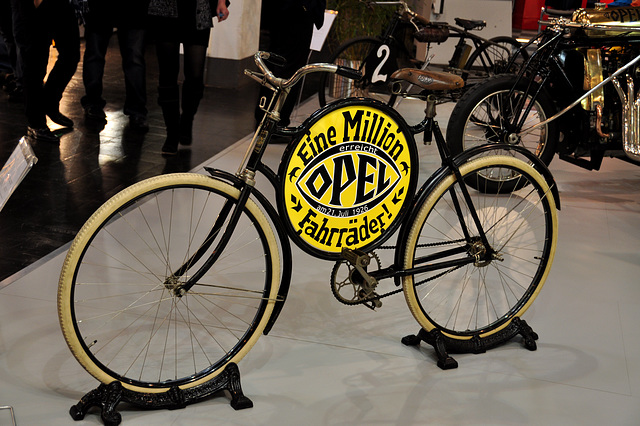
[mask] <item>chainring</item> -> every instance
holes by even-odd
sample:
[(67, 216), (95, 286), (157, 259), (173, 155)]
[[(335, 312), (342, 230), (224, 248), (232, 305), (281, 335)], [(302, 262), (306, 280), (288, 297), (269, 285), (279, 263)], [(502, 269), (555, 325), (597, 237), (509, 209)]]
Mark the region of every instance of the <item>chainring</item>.
[[(362, 304), (376, 296), (375, 285), (372, 289), (354, 265), (346, 260), (340, 260), (335, 263), (331, 273), (331, 287), (334, 297), (343, 304), (352, 305)], [(366, 253), (370, 261), (368, 266), (372, 266), (371, 261), (375, 260), (378, 270), (382, 267), (379, 257), (374, 253)]]

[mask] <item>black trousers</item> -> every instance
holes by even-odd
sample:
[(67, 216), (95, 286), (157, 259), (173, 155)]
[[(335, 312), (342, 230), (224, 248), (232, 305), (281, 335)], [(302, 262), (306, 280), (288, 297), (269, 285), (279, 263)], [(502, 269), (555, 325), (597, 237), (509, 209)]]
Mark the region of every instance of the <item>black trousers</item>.
[(13, 34), (13, 30), (11, 0), (0, 0), (0, 31), (7, 49), (7, 52), (9, 56), (10, 65), (15, 78), (21, 82), (22, 77), (21, 70), (17, 60), (17, 50)]
[[(134, 116), (146, 116), (147, 112), (145, 49), (145, 30), (141, 28), (135, 28), (119, 27), (117, 33), (120, 52), (122, 59), (122, 67), (124, 74), (126, 95), (123, 114)], [(82, 106), (87, 107), (94, 105), (103, 108), (107, 102), (103, 99), (103, 80), (106, 57), (109, 41), (113, 33), (113, 28), (102, 25), (93, 25), (89, 23), (85, 26), (85, 34), (86, 46), (83, 63), (83, 78), (86, 94), (81, 100)]]
[[(80, 47), (78, 23), (73, 9), (68, 0), (43, 0), (39, 7), (35, 8), (33, 0), (12, 0), (14, 33), (23, 68), (23, 80), (27, 121), (29, 126), (39, 128), (46, 126), (46, 112), (57, 110), (64, 91), (76, 70), (80, 55)], [(57, 53), (57, 58), (45, 82), (52, 40), (54, 40)]]
[[(271, 69), (277, 77), (289, 78), (301, 67), (306, 65), (309, 56), (314, 24), (311, 14), (306, 12), (298, 3), (296, 6), (282, 10), (271, 10), (267, 17), (267, 28), (269, 32), (270, 41), (268, 51), (284, 57), (287, 61), (284, 67), (269, 65)], [(281, 112), (280, 126), (288, 126), (290, 122), (290, 115), (297, 101), (300, 89), (300, 82), (289, 93)], [(260, 92), (260, 97), (266, 96), (268, 100), (272, 92), (263, 86)], [(256, 107), (255, 116), (257, 122), (261, 121), (263, 113), (260, 109)]]

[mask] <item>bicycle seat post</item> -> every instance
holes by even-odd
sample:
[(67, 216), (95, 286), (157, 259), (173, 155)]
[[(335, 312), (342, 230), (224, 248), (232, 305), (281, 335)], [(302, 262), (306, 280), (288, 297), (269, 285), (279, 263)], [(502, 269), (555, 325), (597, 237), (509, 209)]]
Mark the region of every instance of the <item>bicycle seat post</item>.
[(435, 119), (437, 99), (435, 95), (429, 94), (426, 99), (425, 114), (425, 118), (426, 124), (424, 134), (424, 140), (425, 144), (430, 144), (432, 140), (432, 137), (435, 137), (438, 150), (444, 164), (448, 164), (451, 159), (451, 155), (439, 125)]
[(436, 115), (436, 99), (434, 95), (431, 94), (427, 96), (425, 107), (425, 113), (426, 125), (425, 130), (423, 134), (423, 141), (425, 145), (430, 145), (432, 141), (432, 138), (434, 130), (434, 119)]

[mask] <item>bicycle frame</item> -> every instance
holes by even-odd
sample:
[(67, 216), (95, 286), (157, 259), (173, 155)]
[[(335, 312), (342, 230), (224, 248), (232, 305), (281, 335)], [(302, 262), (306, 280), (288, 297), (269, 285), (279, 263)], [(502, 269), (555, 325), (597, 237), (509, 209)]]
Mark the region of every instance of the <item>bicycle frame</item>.
[[(429, 25), (429, 21), (412, 11), (404, 1), (373, 1), (368, 4), (381, 5), (395, 5), (400, 7), (395, 11), (388, 26), (379, 37), (385, 44), (392, 43), (405, 55), (410, 58), (414, 58), (414, 54), (408, 50), (402, 41), (398, 39), (396, 32), (400, 23), (405, 22), (414, 27), (417, 32), (421, 26)], [(458, 38), (459, 40), (449, 61), (449, 67), (453, 69), (462, 69), (470, 52), (464, 53), (465, 42), (468, 38), (473, 42), (474, 49), (478, 49), (482, 44), (488, 43), (498, 48), (507, 49), (498, 44), (475, 34), (469, 30), (447, 23), (440, 24), (446, 26), (449, 31), (449, 38)], [(488, 69), (491, 65), (488, 59), (481, 57), (482, 66)], [(427, 53), (421, 69), (423, 69), (429, 64), (429, 53), (427, 48)]]
[[(100, 403), (110, 416), (119, 400), (154, 408), (183, 406), (224, 389), (231, 391), (234, 409), (252, 406), (240, 389), (238, 365), (262, 334), (268, 334), (285, 304), (292, 275), (291, 240), (309, 255), (334, 262), (330, 282), (332, 293), (340, 303), (377, 309), (386, 297), (403, 291), (409, 310), (420, 326), (419, 334), (403, 337), (402, 344), (416, 345), (423, 341), (434, 347), (441, 369), (455, 368), (457, 364), (446, 351), (478, 353), (522, 334), (526, 349), (535, 350), (537, 335), (521, 318), (543, 286), (552, 265), (557, 241), (557, 188), (547, 168), (533, 154), (516, 147), (489, 144), (452, 156), (435, 119), (436, 91), (460, 86), (462, 78), (432, 71), (402, 70), (393, 77), (417, 84), (426, 103), (424, 120), (411, 127), (396, 110), (381, 102), (364, 98), (341, 99), (314, 112), (299, 127), (278, 128), (280, 109), (292, 86), (309, 72), (330, 72), (353, 79), (355, 71), (330, 64), (311, 64), (300, 69), (288, 80), (275, 77), (263, 62), (273, 55), (260, 51), (254, 56), (260, 72), (246, 71), (249, 76), (275, 91), (270, 102), (260, 101), (266, 111), (235, 174), (207, 167), (210, 177), (190, 172), (153, 177), (125, 189), (97, 210), (78, 233), (63, 264), (58, 293), (58, 314), (63, 334), (75, 358), (109, 393), (91, 391), (69, 414), (81, 420), (87, 408)], [(427, 143), (435, 136), (441, 165), (418, 190), (419, 162), (414, 134), (424, 132)], [(278, 134), (291, 136), (276, 173), (261, 161), (272, 136)], [(255, 186), (258, 172), (275, 188), (274, 204)], [(394, 249), (393, 265), (384, 269), (376, 249)], [(387, 248), (381, 244), (395, 235), (397, 244)], [(510, 150), (514, 155), (489, 155), (495, 150)], [(517, 182), (503, 188), (503, 175)], [(105, 409), (107, 398), (117, 401)]]
[[(187, 292), (213, 264), (224, 248), (227, 241), (235, 229), (235, 224), (244, 204), (251, 194), (261, 194), (255, 187), (255, 174), (260, 171), (275, 189), (281, 185), (281, 178), (265, 164), (261, 160), (270, 139), (274, 135), (300, 136), (304, 133), (305, 125), (293, 128), (278, 129), (279, 111), (291, 87), (305, 75), (314, 72), (333, 72), (351, 75), (349, 71), (342, 70), (333, 64), (312, 64), (302, 68), (288, 80), (275, 78), (265, 66), (263, 60), (268, 58), (269, 54), (258, 52), (254, 57), (263, 74), (249, 71), (244, 72), (254, 79), (274, 89), (274, 94), (247, 150), (239, 170), (234, 177), (218, 170), (208, 170), (211, 175), (231, 180), (241, 191), (241, 195), (234, 203), (228, 202), (209, 235), (213, 236), (218, 233), (224, 223), (228, 223), (225, 233), (203, 266), (191, 276), (180, 291)], [(425, 193), (424, 187), (432, 186), (449, 174), (454, 174), (462, 195), (461, 201), (454, 195), (455, 210), (468, 244), (473, 243), (460, 207), (462, 203), (466, 204), (472, 213), (472, 220), (482, 242), (485, 247), (491, 247), (475, 210), (469, 191), (458, 169), (459, 165), (476, 155), (499, 148), (494, 144), (463, 153), (459, 158), (451, 156), (442, 134), (437, 123), (434, 119), (436, 98), (431, 95), (426, 98), (428, 112), (423, 121), (409, 128), (412, 134), (427, 132), (427, 139), (434, 135), (443, 165), (422, 188), (417, 194)], [(402, 277), (428, 271), (448, 270), (479, 261), (475, 257), (466, 255), (462, 258), (431, 263), (458, 254), (468, 253), (469, 247), (465, 247), (443, 251), (435, 255), (415, 260), (420, 265), (406, 270), (399, 267), (399, 259), (390, 267), (371, 272), (370, 276), (374, 279), (394, 278), (397, 282)], [(509, 146), (501, 149), (514, 150), (523, 154), (542, 171), (546, 180), (552, 184), (553, 178), (538, 158), (529, 152), (518, 147)], [(193, 257), (174, 273), (175, 276), (184, 274), (189, 266), (208, 253), (210, 246), (200, 248)], [(274, 322), (284, 302), (289, 286), (287, 274), (287, 283), (281, 290), (271, 324)], [(270, 215), (280, 234), (284, 228), (278, 216)], [(401, 225), (400, 236), (407, 233), (409, 220), (403, 220)], [(559, 197), (555, 185), (550, 185), (553, 189), (554, 200), (559, 206)], [(269, 210), (272, 214), (274, 209), (264, 196), (259, 195), (262, 202), (269, 206)], [(484, 255), (486, 259), (492, 259), (495, 253), (490, 248)], [(289, 256), (285, 270), (291, 269)], [(291, 236), (287, 229), (286, 235)]]
[[(511, 52), (507, 48), (491, 40), (482, 37), (468, 30), (465, 30), (452, 25), (447, 24), (450, 31), (454, 31), (452, 35), (450, 32), (449, 38), (459, 38), (459, 40), (455, 47), (454, 52), (449, 62), (449, 67), (456, 69), (463, 69), (470, 55), (471, 51), (465, 56), (463, 51), (467, 38), (472, 41), (474, 50), (478, 49), (483, 45), (487, 44), (499, 49), (504, 49), (510, 56)], [(486, 71), (491, 68), (492, 64), (490, 63), (491, 59), (487, 56), (479, 55), (483, 67)]]

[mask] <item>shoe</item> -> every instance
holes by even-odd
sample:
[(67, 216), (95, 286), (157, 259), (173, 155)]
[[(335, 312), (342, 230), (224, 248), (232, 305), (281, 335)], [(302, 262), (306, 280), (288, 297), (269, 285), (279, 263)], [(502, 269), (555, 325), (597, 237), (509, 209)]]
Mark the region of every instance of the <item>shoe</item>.
[(27, 127), (27, 135), (28, 137), (37, 141), (56, 143), (60, 143), (60, 138), (52, 132), (47, 126), (40, 128)]
[(84, 108), (85, 114), (85, 118), (90, 120), (99, 121), (106, 121), (106, 115), (102, 107), (100, 107), (96, 105), (89, 105)]
[(49, 110), (46, 114), (53, 122), (61, 126), (70, 128), (74, 127), (74, 123), (72, 119), (64, 115), (58, 110)]
[(164, 144), (163, 143), (162, 151), (162, 155), (166, 156), (169, 155), (176, 155), (178, 151), (178, 146), (179, 142), (178, 138), (174, 137), (167, 137)]
[(132, 115), (129, 119), (129, 128), (136, 131), (145, 132), (149, 130), (149, 126), (148, 124), (145, 116), (137, 115)]

